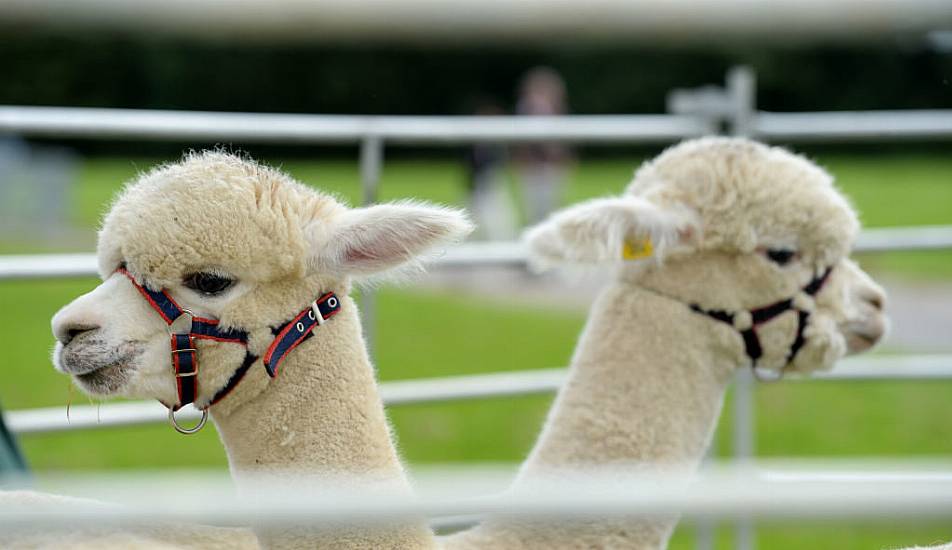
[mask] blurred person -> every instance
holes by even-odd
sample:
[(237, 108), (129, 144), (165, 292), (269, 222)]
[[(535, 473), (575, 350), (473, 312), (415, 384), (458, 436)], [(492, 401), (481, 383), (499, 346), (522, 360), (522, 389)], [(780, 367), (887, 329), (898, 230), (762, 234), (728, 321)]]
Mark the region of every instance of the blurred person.
[[(469, 207), (477, 227), (474, 237), (478, 239), (497, 241), (514, 239), (516, 233), (515, 210), (507, 185), (505, 170), (507, 155), (505, 147), (498, 143), (484, 142), (475, 144), (467, 150), (466, 164), (469, 188)], [(480, 100), (473, 114), (484, 116), (497, 116), (505, 113), (496, 102), (488, 100)]]
[[(567, 170), (572, 154), (565, 144), (550, 142), (539, 142), (517, 147), (515, 156), (522, 184), (527, 224), (532, 225), (541, 222), (560, 203), (565, 183)], [(520, 88), (516, 111), (518, 115), (541, 116), (555, 116), (567, 114), (567, 96), (564, 81), (556, 71), (547, 67), (537, 67), (530, 70), (523, 79)]]
[(42, 242), (58, 242), (72, 237), (74, 229), (70, 223), (67, 211), (73, 186), (77, 180), (78, 160), (74, 152), (68, 149), (47, 145), (35, 145), (17, 137), (0, 138), (0, 231), (6, 239), (35, 243)]

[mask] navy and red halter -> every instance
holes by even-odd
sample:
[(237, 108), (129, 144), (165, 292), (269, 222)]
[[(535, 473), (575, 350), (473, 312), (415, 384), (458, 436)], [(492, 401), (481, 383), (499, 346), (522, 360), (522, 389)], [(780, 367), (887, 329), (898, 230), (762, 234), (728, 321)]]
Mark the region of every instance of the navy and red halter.
[[(158, 313), (168, 326), (170, 335), (171, 362), (176, 380), (178, 402), (173, 405), (162, 403), (169, 409), (170, 419), (175, 429), (183, 433), (195, 433), (203, 427), (206, 420), (208, 408), (226, 397), (240, 382), (258, 357), (247, 350), (248, 333), (240, 329), (221, 329), (218, 320), (199, 317), (182, 307), (164, 290), (154, 291), (142, 285), (122, 266), (116, 271), (126, 276), (151, 307)], [(199, 364), (195, 341), (201, 339), (240, 344), (246, 348), (244, 359), (223, 387), (219, 388), (206, 405), (200, 408), (203, 412), (202, 421), (193, 428), (183, 428), (176, 423), (173, 414), (183, 406), (195, 402), (198, 395), (198, 380)], [(340, 301), (334, 293), (329, 292), (323, 295), (289, 321), (273, 329), (274, 339), (268, 348), (262, 360), (267, 373), (272, 378), (278, 375), (280, 364), (296, 347), (311, 336), (314, 330), (340, 311)]]

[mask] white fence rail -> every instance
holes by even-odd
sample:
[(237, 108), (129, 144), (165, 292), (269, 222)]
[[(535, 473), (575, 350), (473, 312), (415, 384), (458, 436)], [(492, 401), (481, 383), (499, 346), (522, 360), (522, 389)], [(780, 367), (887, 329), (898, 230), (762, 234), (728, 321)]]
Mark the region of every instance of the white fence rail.
[[(167, 141), (305, 144), (355, 144), (371, 137), (393, 145), (457, 145), (478, 142), (529, 142), (541, 140), (593, 143), (664, 143), (717, 132), (718, 120), (739, 114), (716, 108), (690, 114), (563, 116), (559, 117), (479, 116), (370, 116), (212, 112), (82, 108), (0, 106), (0, 133), (43, 138), (119, 139)], [(952, 110), (850, 111), (803, 113), (750, 112), (745, 114), (745, 133), (762, 139), (798, 142), (952, 138)]]
[[(717, 132), (717, 119), (736, 115), (720, 107), (692, 114), (563, 116), (557, 117), (477, 116), (372, 116), (164, 111), (128, 109), (102, 109), (71, 107), (28, 107), (0, 106), (0, 132), (28, 137), (205, 142), (346, 144), (357, 143), (372, 137), (394, 145), (459, 145), (483, 141), (498, 142), (565, 141), (591, 143), (664, 143)], [(839, 111), (804, 113), (749, 112), (745, 133), (758, 138), (788, 142), (840, 141), (952, 138), (952, 110), (923, 110), (919, 111)]]
[[(0, 106), (0, 133), (39, 138), (158, 140), (162, 141), (306, 144), (359, 144), (361, 184), (365, 203), (376, 201), (385, 145), (421, 145), (450, 146), (483, 141), (514, 143), (540, 140), (603, 144), (665, 143), (715, 132), (725, 123), (733, 134), (789, 143), (801, 142), (952, 138), (952, 110), (801, 113), (774, 113), (755, 110), (755, 84), (752, 72), (741, 68), (731, 71), (723, 90), (680, 91), (670, 102), (677, 114), (625, 116), (512, 117), (395, 117), (294, 115)], [(382, 396), (390, 405), (555, 391), (565, 378), (565, 370), (555, 369), (439, 379), (382, 383)], [(165, 410), (154, 403), (122, 403), (95, 408), (73, 407), (69, 424), (63, 408), (10, 412), (11, 429), (22, 435), (64, 430), (139, 424), (165, 421)], [(853, 359), (816, 379), (952, 379), (952, 356), (912, 356)], [(96, 275), (95, 258), (90, 254), (0, 257), (0, 280)], [(857, 243), (857, 252), (952, 249), (952, 227), (913, 227), (866, 230)], [(436, 262), (441, 266), (525, 265), (525, 254), (516, 243), (469, 244), (450, 250)], [(752, 381), (742, 373), (735, 392), (734, 455), (742, 459), (754, 455)], [(858, 510), (854, 502), (836, 501), (827, 485), (808, 498), (809, 509)], [(912, 510), (948, 512), (951, 502), (923, 499), (889, 508), (897, 513)], [(373, 349), (374, 301), (371, 292), (361, 300), (368, 346)], [(715, 506), (721, 512), (733, 506), (749, 518), (770, 508), (763, 503), (740, 506), (722, 498)], [(285, 517), (315, 519), (321, 509), (294, 506)], [(739, 523), (738, 548), (752, 548), (749, 524)], [(905, 490), (897, 491), (897, 500), (877, 489), (867, 494), (879, 502), (899, 503)], [(637, 512), (634, 496), (631, 501), (593, 510)], [(782, 491), (759, 489), (772, 502), (787, 503)], [(646, 506), (657, 512), (659, 503), (645, 496)], [(571, 513), (586, 511), (567, 504), (559, 509)], [(688, 502), (678, 501), (678, 510), (691, 510)], [(460, 513), (479, 511), (459, 508)]]
[[(95, 254), (36, 254), (32, 255), (10, 255), (0, 256), (0, 279), (30, 279), (98, 276)], [(865, 230), (860, 236), (854, 248), (855, 252), (873, 252), (952, 249), (952, 226), (921, 226), (871, 229)], [(527, 264), (526, 252), (519, 242), (475, 242), (464, 244), (447, 249), (443, 255), (434, 259), (433, 264), (440, 267), (506, 266), (523, 267)]]
[(661, 143), (712, 133), (716, 128), (710, 121), (701, 117), (685, 115), (625, 115), (537, 117), (491, 116), (369, 116), (211, 112), (81, 108), (0, 106), (0, 131), (28, 137), (214, 142), (352, 144), (372, 136), (392, 144), (458, 145), (482, 141), (513, 142), (547, 140), (625, 143)]
[(768, 140), (788, 142), (823, 142), (840, 141), (930, 139), (952, 137), (952, 110), (922, 110), (918, 111), (869, 111), (790, 113), (758, 112), (752, 122), (752, 135)]
[(946, 519), (952, 516), (952, 472), (932, 466), (927, 470), (873, 470), (860, 463), (850, 470), (768, 470), (751, 467), (713, 468), (692, 480), (672, 473), (652, 472), (650, 476), (633, 474), (631, 469), (566, 473), (547, 482), (538, 479), (529, 491), (486, 495), (487, 487), (497, 487), (501, 476), (477, 470), (456, 469), (429, 480), (427, 495), (416, 498), (377, 491), (359, 491), (356, 483), (343, 484), (311, 481), (306, 472), (293, 477), (294, 483), (277, 477), (243, 481), (241, 492), (255, 498), (238, 498), (227, 480), (189, 476), (158, 476), (145, 473), (123, 476), (73, 478), (59, 481), (66, 492), (122, 504), (97, 505), (86, 502), (32, 502), (27, 507), (13, 498), (0, 499), (0, 533), (14, 530), (116, 525), (164, 522), (198, 522), (242, 526), (264, 524), (270, 528), (304, 525), (313, 528), (346, 522), (367, 525), (419, 517), (435, 519), (480, 518), (488, 515), (517, 519), (553, 522), (577, 519), (657, 517), (674, 514), (705, 518), (855, 519), (872, 518)]
[[(557, 368), (386, 382), (380, 383), (380, 395), (385, 404), (390, 406), (473, 399), (527, 395), (557, 391), (567, 378), (567, 369)], [(7, 413), (7, 422), (10, 430), (19, 435), (41, 434), (54, 432), (151, 424), (168, 422), (168, 410), (158, 402), (129, 402), (95, 406), (87, 405), (70, 407), (68, 417), (66, 406), (11, 411)], [(952, 355), (924, 355), (876, 356), (848, 358), (831, 371), (814, 374), (811, 378), (819, 380), (901, 380), (952, 379)], [(201, 414), (190, 406), (179, 413), (180, 418), (196, 420)], [(811, 379), (791, 377), (791, 381)]]

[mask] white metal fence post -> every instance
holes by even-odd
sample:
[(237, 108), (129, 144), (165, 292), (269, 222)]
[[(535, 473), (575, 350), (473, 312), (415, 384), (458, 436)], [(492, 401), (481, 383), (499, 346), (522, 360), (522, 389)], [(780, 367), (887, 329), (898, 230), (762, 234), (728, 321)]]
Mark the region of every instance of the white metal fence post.
[[(362, 204), (366, 206), (376, 203), (378, 199), (378, 190), (383, 160), (383, 141), (378, 135), (368, 134), (361, 140), (359, 160), (359, 164), (362, 192)], [(376, 306), (376, 291), (371, 288), (366, 288), (361, 291), (361, 315), (363, 332), (369, 356), (373, 359), (375, 348)]]
[[(360, 173), (364, 204), (376, 203), (385, 145), (426, 144), (444, 146), (490, 140), (516, 143), (554, 135), (563, 140), (597, 143), (646, 143), (665, 142), (711, 132), (711, 120), (726, 121), (730, 134), (793, 142), (913, 138), (931, 139), (952, 137), (952, 110), (801, 113), (767, 113), (755, 111), (755, 76), (749, 68), (739, 67), (729, 71), (723, 101), (708, 93), (707, 111), (700, 108), (677, 114), (612, 117), (557, 117), (530, 120), (496, 117), (350, 117), (310, 115), (266, 115), (250, 113), (200, 113), (61, 108), (35, 108), (0, 106), (0, 130), (34, 137), (113, 138), (155, 140), (175, 139), (288, 143), (360, 143)], [(561, 374), (534, 372), (485, 375), (479, 378), (428, 380), (385, 384), (383, 398), (389, 405), (552, 391), (559, 386)], [(164, 422), (165, 410), (155, 404), (134, 403), (105, 405), (101, 424), (95, 407), (86, 412), (90, 422), (77, 422), (74, 408), (72, 425), (64, 421), (61, 410), (13, 411), (10, 415), (12, 430), (22, 434)], [(869, 358), (873, 365), (851, 370), (849, 362), (835, 371), (814, 376), (823, 379), (949, 379), (952, 375), (949, 356)], [(0, 279), (91, 276), (96, 273), (94, 256), (89, 254), (0, 256)], [(866, 230), (857, 242), (857, 251), (935, 250), (952, 248), (952, 227), (913, 227)], [(738, 461), (749, 461), (755, 455), (754, 424), (754, 382), (749, 372), (741, 372), (735, 386), (732, 451)], [(463, 244), (438, 262), (449, 266), (524, 265), (524, 252), (514, 243)], [(363, 299), (363, 319), (368, 348), (374, 346), (375, 296), (368, 290)], [(754, 548), (753, 523), (748, 519), (737, 523), (736, 547), (748, 550)], [(713, 547), (712, 534), (701, 521), (697, 541), (700, 549)], [(518, 383), (508, 377), (518, 375)]]
[[(717, 525), (716, 521), (712, 518), (701, 518), (695, 521), (695, 550), (714, 550), (715, 546), (715, 532)], [(713, 440), (711, 445), (707, 450), (704, 460), (704, 464), (708, 464), (716, 458), (716, 446)]]
[[(751, 372), (743, 368), (735, 379), (732, 449), (736, 462), (746, 465), (752, 461), (755, 451), (754, 389), (755, 381)], [(740, 550), (753, 550), (755, 546), (755, 539), (753, 521), (746, 517), (737, 520), (735, 530), (735, 547)]]
[[(726, 80), (726, 91), (730, 105), (729, 130), (733, 136), (754, 137), (756, 110), (756, 81), (754, 72), (750, 67), (736, 66), (729, 70)], [(733, 453), (736, 460), (743, 463), (749, 462), (755, 454), (755, 424), (754, 397), (755, 381), (750, 371), (744, 370), (736, 377), (735, 386), (733, 426)], [(755, 537), (753, 521), (746, 516), (736, 521), (735, 532), (735, 548), (739, 550), (755, 550)]]
[(746, 66), (735, 66), (728, 71), (726, 79), (726, 93), (730, 104), (729, 127), (730, 133), (735, 136), (754, 137), (755, 130), (756, 104), (756, 79), (753, 70)]

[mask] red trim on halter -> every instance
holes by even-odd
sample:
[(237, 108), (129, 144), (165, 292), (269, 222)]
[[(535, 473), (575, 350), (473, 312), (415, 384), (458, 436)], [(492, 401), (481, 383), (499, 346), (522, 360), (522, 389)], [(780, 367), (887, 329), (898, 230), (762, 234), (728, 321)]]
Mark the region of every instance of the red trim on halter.
[(340, 300), (332, 293), (327, 293), (313, 302), (310, 307), (301, 312), (278, 331), (274, 340), (269, 347), (263, 358), (263, 363), (269, 375), (273, 377), (277, 376), (279, 367), (288, 354), (310, 336), (315, 327), (319, 326), (335, 315), (340, 311)]
[[(194, 401), (198, 395), (198, 357), (194, 339), (201, 339), (240, 344), (246, 347), (245, 359), (223, 387), (217, 391), (205, 408), (212, 406), (228, 395), (238, 385), (252, 365), (258, 358), (247, 351), (248, 336), (245, 331), (237, 329), (223, 330), (219, 328), (219, 320), (195, 316), (179, 305), (166, 290), (154, 291), (138, 283), (123, 265), (115, 271), (126, 276), (151, 307), (157, 312), (170, 328), (179, 317), (186, 314), (191, 316), (191, 326), (188, 333), (170, 333), (170, 351), (172, 367), (176, 380), (178, 403), (171, 406), (163, 402), (166, 407), (174, 411)], [(319, 325), (340, 311), (340, 300), (332, 293), (326, 293), (284, 326), (270, 346), (263, 362), (269, 375), (275, 377), (277, 365), (312, 332), (314, 327)], [(182, 374), (182, 354), (189, 356), (192, 370)], [(292, 328), (305, 327), (292, 342), (287, 337)], [(320, 312), (321, 320), (312, 319), (310, 313), (316, 311)], [(176, 336), (188, 336), (183, 342)], [(175, 317), (170, 319), (170, 313), (174, 313)], [(196, 331), (197, 325), (202, 331)]]
[[(194, 402), (198, 395), (198, 377), (199, 363), (195, 343), (195, 339), (206, 339), (222, 342), (237, 343), (247, 347), (247, 335), (244, 331), (234, 330), (224, 331), (220, 329), (218, 320), (195, 316), (178, 304), (166, 290), (154, 291), (138, 283), (132, 275), (123, 266), (115, 271), (127, 277), (137, 291), (158, 314), (169, 327), (170, 333), (170, 356), (172, 369), (176, 379), (177, 403), (168, 408), (176, 410), (187, 404)], [(171, 328), (184, 314), (190, 317), (188, 332), (176, 333)], [(237, 384), (248, 369), (244, 369), (237, 378), (233, 377), (228, 384)], [(183, 372), (183, 361), (186, 357), (191, 368), (188, 372)], [(213, 400), (221, 398), (217, 394)]]
[(133, 282), (134, 286), (138, 291), (147, 301), (160, 315), (167, 324), (171, 324), (174, 320), (169, 318), (162, 309), (152, 297), (145, 289), (145, 288), (134, 280), (131, 274), (124, 270), (120, 272), (124, 274)]
[(277, 334), (264, 355), (263, 360), (266, 362), (270, 362), (276, 349), (281, 342), (296, 325), (299, 322), (303, 319), (310, 309), (301, 312), (294, 318)]

